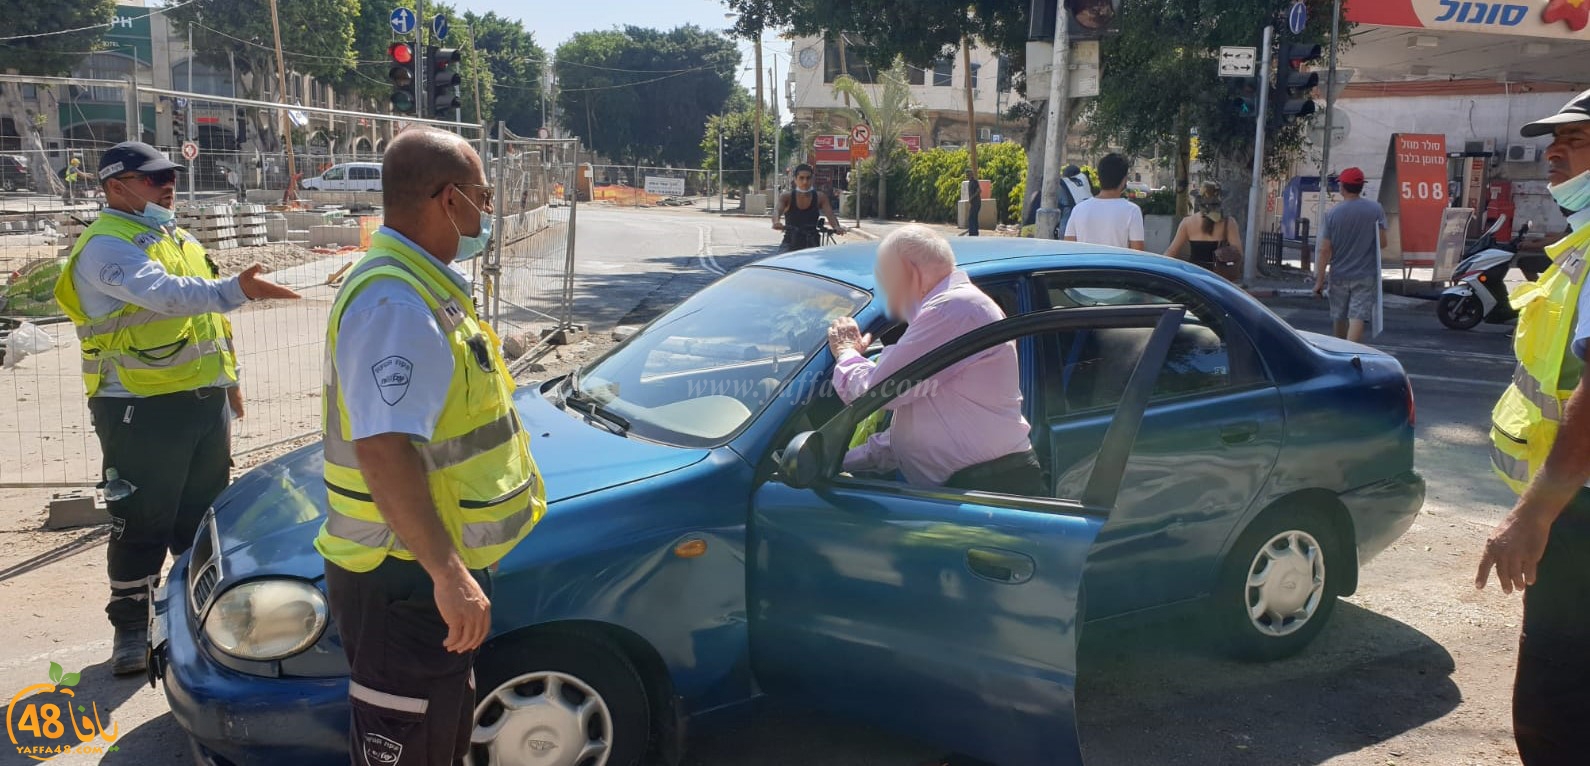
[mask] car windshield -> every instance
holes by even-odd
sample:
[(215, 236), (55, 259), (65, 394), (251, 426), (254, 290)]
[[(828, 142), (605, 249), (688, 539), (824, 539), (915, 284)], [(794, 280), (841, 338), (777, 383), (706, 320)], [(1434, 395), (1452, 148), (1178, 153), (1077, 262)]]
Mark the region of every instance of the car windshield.
[(852, 315), (871, 298), (866, 292), (813, 276), (763, 268), (747, 268), (722, 279), (661, 316), (629, 340), (579, 372), (562, 389), (562, 397), (575, 399), (571, 406), (596, 404), (636, 436), (679, 446), (715, 446), (741, 429), (825, 343), (827, 327), (835, 318)]

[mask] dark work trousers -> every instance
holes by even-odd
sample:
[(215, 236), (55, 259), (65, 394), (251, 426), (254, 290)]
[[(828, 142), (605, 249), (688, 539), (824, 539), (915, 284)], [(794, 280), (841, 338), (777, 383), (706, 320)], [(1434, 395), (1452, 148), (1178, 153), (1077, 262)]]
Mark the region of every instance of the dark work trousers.
[(1553, 766), (1586, 763), (1585, 731), (1590, 725), (1590, 490), (1581, 489), (1552, 527), (1546, 551), (1538, 567), (1536, 582), (1525, 589), (1524, 616), (1513, 701), (1514, 731), (1521, 759), (1526, 766)]
[(1044, 497), (1049, 495), (1044, 485), (1043, 471), (1034, 451), (1028, 450), (981, 463), (957, 471), (946, 482), (945, 486), (949, 488), (990, 492), (1033, 497)]
[[(349, 662), (351, 722), (350, 737), (351, 758), (354, 766), (444, 766), (460, 762), (468, 753), (475, 703), (473, 669), (474, 653), (456, 654), (442, 647), (449, 630), (434, 601), (434, 583), (419, 563), (389, 557), (370, 573), (352, 573), (328, 561), (325, 568), (329, 607)], [(482, 570), (473, 573), (485, 592), (490, 593), (489, 576)]]
[(168, 550), (174, 556), (187, 550), (206, 511), (228, 483), (231, 464), (226, 391), (219, 388), (205, 388), (153, 397), (97, 397), (88, 399), (92, 420), (103, 454), (103, 472), (114, 471), (136, 489), (124, 499), (107, 501), (112, 526), (107, 555), (111, 595), (106, 610), (112, 624), (119, 628), (144, 628), (148, 620), (147, 590), (158, 583)]

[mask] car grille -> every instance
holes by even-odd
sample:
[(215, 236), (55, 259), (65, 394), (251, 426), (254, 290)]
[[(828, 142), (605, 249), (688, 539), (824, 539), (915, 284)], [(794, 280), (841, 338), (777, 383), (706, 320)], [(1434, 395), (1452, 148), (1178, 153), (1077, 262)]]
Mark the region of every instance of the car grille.
[(188, 570), (188, 595), (195, 620), (202, 620), (210, 604), (222, 575), (220, 548), (213, 512), (206, 515), (200, 525), (192, 547)]

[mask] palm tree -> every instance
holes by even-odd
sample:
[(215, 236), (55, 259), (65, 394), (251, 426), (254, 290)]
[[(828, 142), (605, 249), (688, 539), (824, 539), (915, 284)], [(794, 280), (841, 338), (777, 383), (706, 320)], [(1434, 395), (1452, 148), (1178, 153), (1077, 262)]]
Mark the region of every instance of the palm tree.
[[(902, 150), (900, 140), (907, 129), (919, 125), (922, 120), (921, 111), (913, 105), (908, 72), (902, 59), (897, 58), (890, 69), (880, 73), (876, 85), (864, 85), (847, 75), (839, 77), (834, 84), (834, 94), (848, 96), (854, 104), (860, 120), (870, 126), (876, 167), (878, 174), (878, 213), (880, 218), (886, 217), (886, 179), (889, 171)], [(859, 212), (859, 194), (856, 206)]]

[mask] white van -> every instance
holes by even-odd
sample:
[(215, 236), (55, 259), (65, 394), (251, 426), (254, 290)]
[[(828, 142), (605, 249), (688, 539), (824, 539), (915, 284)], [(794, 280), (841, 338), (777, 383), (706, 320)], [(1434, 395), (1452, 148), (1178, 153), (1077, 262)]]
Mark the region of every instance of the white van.
[(330, 191), (381, 191), (381, 164), (374, 162), (354, 162), (334, 165), (319, 176), (301, 180), (302, 188), (307, 190)]

